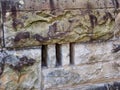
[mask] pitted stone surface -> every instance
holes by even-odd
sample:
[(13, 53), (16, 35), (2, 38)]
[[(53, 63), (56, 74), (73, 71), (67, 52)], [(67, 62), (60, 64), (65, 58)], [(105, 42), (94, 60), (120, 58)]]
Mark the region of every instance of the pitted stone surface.
[[(64, 64), (62, 67), (58, 67), (50, 69), (51, 68), (42, 69), (43, 87), (43, 89), (48, 90), (54, 90), (55, 87), (58, 90), (63, 87), (71, 87), (71, 88), (76, 86), (79, 85), (86, 83), (97, 83), (105, 81), (106, 82), (110, 82), (111, 80), (118, 79), (119, 81), (120, 73), (119, 74), (120, 69), (119, 64), (120, 66), (119, 54), (120, 52), (114, 53), (112, 55), (112, 49), (113, 43), (117, 43), (120, 41), (117, 41), (113, 42), (105, 42), (101, 43), (81, 44), (79, 43), (74, 45), (74, 55), (75, 53), (74, 59), (75, 65), (68, 65), (64, 66)], [(64, 53), (66, 53), (65, 51)], [(76, 90), (76, 88), (74, 89)], [(81, 88), (80, 90), (82, 90)]]
[(48, 68), (54, 68), (56, 65), (56, 52), (55, 45), (48, 45), (48, 50), (47, 48), (48, 51), (47, 56), (47, 60)]
[(90, 10), (90, 12), (87, 12), (89, 11), (82, 9), (84, 10), (66, 10), (61, 13), (56, 13), (56, 15), (53, 15), (49, 12), (51, 11), (32, 11), (16, 12), (16, 16), (12, 15), (16, 18), (12, 18), (11, 14), (13, 13), (9, 12), (7, 13), (9, 13), (7, 17), (6, 16), (4, 35), (5, 33), (5, 41), (6, 47), (18, 47), (31, 46), (35, 46), (45, 44), (52, 44), (57, 43), (61, 44), (62, 43), (75, 42), (79, 42), (98, 41), (103, 41), (111, 39), (113, 37), (114, 27), (114, 18), (115, 18), (113, 13), (114, 11), (114, 9), (108, 9), (106, 13), (104, 10), (97, 9), (99, 10)]
[(15, 5), (17, 6), (17, 10), (24, 10), (22, 11), (27, 10), (51, 10), (53, 7), (57, 10), (72, 9), (79, 9), (77, 8), (82, 9), (86, 9), (88, 5), (88, 2), (92, 7), (93, 8), (97, 9), (97, 8), (101, 9), (99, 8), (112, 8), (116, 7), (119, 8), (120, 1), (118, 0), (113, 1), (115, 0), (104, 0), (106, 1), (100, 0), (83, 0), (85, 1), (81, 0), (68, 0), (70, 1), (64, 0), (0, 0), (5, 3), (6, 3), (7, 8), (8, 7), (10, 7), (6, 9), (9, 11), (10, 11), (10, 8), (11, 7)]
[[(4, 70), (1, 76), (0, 77), (0, 83), (1, 81), (0, 89), (3, 90), (24, 90), (24, 89), (28, 90), (32, 89), (33, 90), (38, 90), (42, 87), (40, 86), (41, 84), (41, 68), (40, 70), (41, 66), (41, 54), (40, 49), (36, 49), (32, 50), (33, 49), (29, 50), (25, 50), (11, 51), (7, 51), (7, 53), (9, 56), (8, 58), (8, 55), (6, 59), (6, 57), (4, 58), (5, 62), (5, 65)], [(16, 57), (24, 57), (22, 56), (27, 56), (29, 58), (34, 58), (36, 61), (33, 65), (25, 67), (24, 68), (20, 67), (21, 68), (20, 71), (18, 69), (10, 67), (13, 66), (15, 66), (19, 61), (20, 60)], [(15, 61), (16, 58), (16, 63)]]
[[(118, 27), (116, 29), (116, 24), (119, 25), (119, 20), (115, 20), (119, 18), (119, 12), (120, 0), (1, 0), (0, 3), (0, 64), (0, 90), (108, 90), (108, 89), (112, 90), (116, 90), (120, 88), (120, 83), (114, 82), (120, 80), (120, 54), (119, 49), (116, 53), (112, 53), (113, 48), (113, 44), (119, 44), (120, 40), (110, 40), (115, 36), (120, 37), (120, 31)], [(47, 52), (46, 54), (47, 60), (45, 61), (47, 64), (45, 68), (41, 67), (42, 58), (41, 53), (41, 48), (35, 49), (34, 46), (47, 45)], [(74, 42), (79, 42), (74, 44), (73, 50), (70, 51), (70, 47), (68, 43), (72, 43)], [(61, 57), (59, 62), (63, 62), (56, 68), (56, 63), (59, 56)], [(60, 50), (56, 51), (55, 45), (62, 44)], [(61, 50), (61, 55), (56, 55), (56, 52), (60, 52)], [(72, 66), (70, 59), (72, 57), (73, 61)], [(3, 53), (5, 48), (6, 52), (7, 53)], [(14, 51), (19, 48), (21, 50)], [(71, 51), (73, 55), (71, 57)], [(29, 47), (29, 49), (25, 48)], [(26, 61), (30, 61), (29, 63)]]
[[(106, 1), (98, 0), (84, 0), (86, 1), (80, 0), (68, 0), (70, 1), (64, 0), (14, 0), (2, 0), (1, 3), (1, 7), (2, 17), (4, 24), (4, 34), (3, 38), (5, 39), (3, 44), (7, 47), (18, 47), (31, 46), (35, 46), (43, 44), (65, 43), (72, 42), (78, 42), (99, 41), (103, 41), (111, 39), (113, 37), (114, 27), (114, 21), (116, 14), (118, 14), (119, 7), (120, 1), (118, 0), (104, 0)], [(119, 37), (119, 35), (118, 31), (117, 33)], [(23, 34), (22, 36), (20, 35)]]
[[(65, 84), (69, 85), (73, 85), (76, 84), (82, 80), (80, 75), (76, 73), (74, 73), (70, 71), (62, 69), (57, 69), (59, 70), (55, 69), (57, 70), (52, 70), (51, 72), (47, 71), (50, 72), (48, 74), (43, 77), (45, 77), (44, 80), (44, 87), (46, 88), (50, 87), (54, 87), (59, 86), (57, 87), (64, 86)], [(45, 74), (44, 72), (43, 74)]]

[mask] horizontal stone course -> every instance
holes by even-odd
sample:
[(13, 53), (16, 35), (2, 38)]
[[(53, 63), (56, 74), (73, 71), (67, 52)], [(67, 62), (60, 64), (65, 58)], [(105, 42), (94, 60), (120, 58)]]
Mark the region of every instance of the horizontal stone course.
[[(68, 88), (64, 88), (62, 89), (62, 88), (56, 90), (107, 90), (111, 89), (109, 90), (117, 90), (118, 89), (119, 90), (120, 88), (120, 83), (118, 82), (110, 82), (108, 83), (102, 83), (90, 85), (85, 85), (81, 86), (83, 85), (79, 86), (78, 86), (74, 88), (75, 87)], [(55, 90), (57, 89), (46, 89), (49, 90)]]
[(91, 6), (90, 8), (96, 9), (97, 8), (115, 8), (115, 7), (119, 8), (120, 2), (119, 0), (111, 1), (113, 0), (104, 0), (106, 1), (100, 0), (83, 0), (85, 1), (81, 0), (68, 0), (70, 1), (66, 0), (1, 0), (2, 6), (4, 5), (5, 6), (1, 8), (8, 10), (6, 11), (10, 11), (11, 9), (9, 8), (16, 6), (16, 9), (19, 10), (23, 11), (26, 10), (54, 10), (58, 9), (58, 10), (73, 9), (84, 9), (89, 7), (87, 6)]
[[(8, 17), (7, 15), (4, 24), (4, 30), (5, 46), (8, 47), (22, 47), (35, 46), (42, 45), (59, 43), (60, 44), (74, 42), (84, 42), (101, 41), (105, 41), (110, 39), (113, 37), (114, 27), (114, 21), (115, 17), (113, 11), (114, 13), (114, 9), (107, 9), (106, 11), (98, 9), (99, 10), (91, 10), (90, 12), (86, 10), (64, 10), (66, 11), (56, 13), (56, 15), (52, 15), (51, 12), (47, 11), (42, 11), (44, 12), (38, 11), (33, 12), (31, 11), (21, 12), (17, 12), (16, 15), (18, 16), (11, 16), (12, 12), (8, 12)], [(14, 17), (16, 18), (11, 18)]]
[(113, 79), (113, 78), (115, 79), (120, 77), (119, 69), (120, 68), (116, 66), (116, 63), (112, 62), (110, 63), (99, 63), (91, 65), (78, 66), (70, 67), (63, 68), (49, 69), (43, 69), (42, 71), (44, 80), (43, 84), (44, 82), (44, 89), (46, 90), (52, 88), (69, 87), (82, 84), (85, 83), (91, 82), (89, 83), (96, 82), (101, 82), (107, 80)]

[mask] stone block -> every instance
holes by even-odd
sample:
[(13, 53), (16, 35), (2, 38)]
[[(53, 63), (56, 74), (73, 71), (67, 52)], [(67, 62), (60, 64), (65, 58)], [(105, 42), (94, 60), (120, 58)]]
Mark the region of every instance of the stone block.
[(108, 40), (113, 37), (114, 27), (114, 18), (113, 9), (107, 9), (105, 12), (103, 9), (93, 10), (89, 10), (90, 12), (86, 11), (88, 10), (82, 9), (84, 10), (64, 10), (62, 13), (58, 12), (57, 11), (55, 15), (48, 11), (28, 11), (12, 13), (13, 12), (7, 12), (7, 15), (5, 21), (4, 27), (5, 27), (4, 31), (5, 41), (6, 47), (15, 47), (34, 46), (46, 44), (50, 44), (59, 43), (59, 44), (73, 42), (79, 42), (98, 41), (103, 41)]
[[(107, 89), (114, 90), (118, 89), (119, 90), (120, 86), (120, 82), (110, 82), (108, 83), (101, 83), (95, 84), (97, 83), (90, 85), (91, 84), (85, 85), (81, 85), (74, 87), (58, 88), (57, 89), (57, 90), (109, 90)], [(56, 89), (57, 88), (52, 88), (54, 89), (45, 89), (48, 90), (56, 90)]]
[(74, 64), (77, 65), (82, 64), (88, 62), (89, 62), (89, 54), (91, 54), (91, 52), (87, 47), (86, 45), (82, 44), (75, 44), (74, 47)]
[[(119, 61), (119, 52), (115, 54), (113, 53), (112, 55), (113, 43), (114, 42), (101, 42), (99, 43), (90, 43), (92, 44), (88, 43), (90, 44), (86, 43), (87, 44), (83, 43), (84, 44), (79, 43), (75, 44), (73, 50), (74, 48), (74, 61), (75, 65), (89, 64), (101, 62), (115, 61)], [(120, 40), (116, 41), (116, 42), (120, 42), (118, 41)]]
[(116, 8), (116, 6), (118, 10), (120, 3), (120, 1), (118, 0), (114, 1), (110, 0), (104, 0), (106, 1), (100, 0), (83, 0), (85, 1), (81, 0), (68, 0), (70, 1), (64, 0), (1, 0), (1, 3), (5, 5), (4, 8), (5, 9), (8, 11), (11, 11), (11, 7), (15, 7), (18, 11), (21, 10), (21, 11), (30, 10), (30, 11), (35, 10), (61, 10), (76, 9), (84, 9), (91, 8), (95, 9), (106, 8)]
[(61, 55), (62, 59), (61, 57), (62, 63), (63, 68), (65, 66), (71, 65), (70, 64), (70, 49), (69, 44), (62, 44), (61, 47)]
[(48, 45), (47, 54), (47, 56), (48, 68), (54, 68), (56, 65), (56, 52), (55, 45)]
[(71, 71), (60, 68), (56, 68), (58, 69), (53, 69), (55, 70), (51, 69), (52, 70), (48, 69), (50, 70), (46, 69), (42, 70), (43, 74), (43, 78), (42, 76), (43, 80), (43, 86), (44, 84), (43, 89), (44, 90), (48, 89), (46, 88), (57, 87), (61, 87), (67, 85), (72, 85), (81, 81), (81, 79), (80, 75), (75, 72), (75, 73)]
[[(42, 77), (44, 82), (43, 83), (44, 87), (43, 85), (43, 90), (55, 90), (55, 89), (59, 90), (59, 88), (60, 88), (67, 87), (63, 89), (66, 90), (67, 90), (66, 88), (71, 87), (78, 87), (76, 86), (84, 84), (82, 85), (88, 85), (92, 83), (92, 84), (95, 83), (110, 82), (115, 80), (119, 80), (120, 75), (119, 73), (120, 69), (119, 65), (114, 65), (114, 62), (110, 62), (106, 63), (99, 63), (87, 65), (86, 63), (86, 65), (70, 67), (61, 68), (53, 69), (43, 69), (42, 71), (43, 77)], [(77, 90), (76, 88), (75, 90)], [(81, 88), (80, 90), (82, 90)]]
[[(5, 55), (3, 59), (5, 63), (3, 67), (5, 67), (4, 68), (3, 72), (0, 78), (0, 89), (3, 90), (25, 90), (23, 89), (27, 90), (31, 90), (29, 89), (36, 90), (40, 90), (41, 88), (41, 53), (41, 49), (30, 49), (28, 50), (22, 50), (6, 51)], [(0, 66), (1, 69), (2, 67), (3, 66)], [(1, 65), (1, 61), (0, 64)]]

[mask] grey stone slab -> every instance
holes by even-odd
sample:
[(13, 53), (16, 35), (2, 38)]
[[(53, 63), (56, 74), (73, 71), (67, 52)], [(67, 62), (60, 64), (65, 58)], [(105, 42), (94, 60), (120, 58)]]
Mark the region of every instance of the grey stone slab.
[[(36, 90), (40, 90), (41, 88), (41, 49), (31, 49), (27, 50), (20, 50), (14, 51), (16, 50), (10, 51), (6, 51), (7, 54), (6, 55), (4, 58), (5, 64), (4, 70), (1, 76), (0, 81), (1, 84), (0, 89), (3, 90), (24, 90), (22, 89), (31, 90), (29, 89)], [(35, 60), (33, 64), (32, 63), (33, 60)], [(16, 59), (17, 57), (18, 59), (18, 60)], [(24, 64), (23, 62), (24, 60)], [(22, 58), (24, 59), (21, 59)], [(26, 59), (27, 58), (29, 59)], [(25, 61), (26, 60), (28, 61)]]
[(70, 64), (70, 49), (69, 44), (62, 44), (61, 47), (61, 55), (62, 59), (61, 57), (62, 62), (62, 66), (69, 66)]
[(120, 3), (120, 1), (118, 0), (68, 0), (70, 1), (66, 0), (1, 0), (1, 2), (4, 6), (1, 7), (7, 10), (7, 11), (11, 11), (12, 6), (13, 7), (17, 9), (18, 10), (23, 10), (21, 11), (28, 10), (40, 10), (38, 11), (43, 10), (59, 10), (74, 9), (79, 9), (94, 8), (92, 9), (101, 8), (117, 8), (118, 10)]
[(48, 68), (55, 68), (56, 64), (56, 52), (55, 45), (48, 45), (47, 54), (47, 60)]
[[(87, 85), (92, 83), (93, 85), (93, 83), (110, 82), (116, 80), (120, 80), (119, 76), (120, 76), (119, 70), (120, 68), (118, 67), (117, 67), (118, 69), (115, 69), (114, 64), (114, 62), (110, 62), (106, 63), (99, 63), (88, 65), (87, 64), (82, 66), (66, 67), (62, 68), (48, 69), (44, 69), (42, 70), (43, 78), (43, 85), (44, 85), (43, 89), (46, 90), (56, 90), (54, 89), (61, 90), (67, 90), (68, 86), (69, 88), (68, 90), (73, 87), (74, 87), (74, 88), (70, 90), (74, 90), (75, 87), (75, 90), (79, 90), (80, 89), (76, 89), (77, 85), (82, 85), (83, 83)], [(85, 90), (81, 88), (80, 90)], [(60, 89), (60, 88), (64, 88), (65, 89)]]

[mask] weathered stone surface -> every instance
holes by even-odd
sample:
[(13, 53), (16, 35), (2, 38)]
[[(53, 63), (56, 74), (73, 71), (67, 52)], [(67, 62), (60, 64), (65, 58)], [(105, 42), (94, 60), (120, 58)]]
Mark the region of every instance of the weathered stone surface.
[(68, 0), (70, 1), (66, 0), (1, 0), (2, 4), (5, 4), (5, 7), (2, 7), (8, 11), (11, 11), (11, 7), (14, 7), (15, 6), (17, 10), (22, 10), (20, 11), (24, 10), (22, 11), (27, 10), (59, 10), (74, 9), (84, 9), (88, 8), (88, 5), (92, 6), (93, 9), (100, 8), (114, 8), (118, 9), (120, 4), (120, 1), (118, 0), (103, 0), (105, 1), (101, 0), (83, 0), (85, 1), (81, 0)]
[(48, 68), (54, 68), (56, 65), (56, 52), (55, 45), (48, 45), (48, 50), (47, 48), (48, 52), (47, 50), (47, 56)]
[(3, 30), (2, 32), (3, 26), (2, 20), (3, 22), (1, 14), (2, 13), (1, 10), (1, 4), (0, 6), (0, 49), (1, 47), (3, 44), (2, 45), (3, 41), (2, 43), (3, 36), (2, 38), (3, 34)]
[(86, 43), (88, 44), (81, 44), (79, 43), (74, 45), (74, 53), (75, 51), (74, 56), (74, 62), (76, 65), (89, 64), (100, 62), (115, 61), (113, 60), (119, 61), (119, 57), (120, 58), (118, 53), (113, 53), (112, 55), (112, 50), (114, 45), (112, 44), (119, 44), (119, 39), (118, 41), (104, 42), (90, 44)]
[[(44, 90), (59, 90), (59, 88), (67, 87), (63, 89), (66, 89), (68, 87), (76, 87), (76, 85), (79, 85), (87, 83), (94, 83), (109, 82), (112, 80), (119, 80), (120, 74), (120, 63), (119, 56), (120, 52), (114, 53), (112, 53), (113, 46), (113, 42), (115, 44), (119, 43), (119, 39), (118, 41), (105, 42), (101, 43), (81, 44), (75, 44), (74, 47), (74, 52), (75, 56), (74, 57), (74, 61), (75, 65), (73, 66), (66, 66), (65, 68), (63, 64), (63, 67), (55, 68), (49, 69), (51, 68), (46, 69), (42, 69), (43, 87)], [(63, 52), (63, 54), (65, 53), (66, 55), (66, 52)], [(82, 89), (85, 90), (87, 89)], [(77, 90), (76, 88), (75, 90)], [(81, 88), (80, 90), (82, 90)], [(54, 89), (55, 88), (57, 89)]]
[[(100, 43), (86, 44), (75, 44), (74, 47), (74, 53), (75, 51), (74, 56), (74, 61), (76, 65), (84, 64), (89, 63), (87, 64), (91, 63), (102, 62), (103, 60), (103, 62), (115, 60), (113, 59), (116, 57), (115, 54), (110, 54), (113, 52), (111, 51), (113, 46), (113, 42), (102, 42)], [(116, 60), (118, 60), (118, 59), (114, 59)]]
[[(119, 90), (120, 88), (120, 82), (110, 82), (108, 83), (103, 83), (95, 84), (89, 85), (91, 84), (85, 85), (80, 85), (76, 87), (72, 87), (62, 88), (57, 88), (57, 90)], [(56, 90), (56, 88), (52, 88), (54, 89), (46, 89), (49, 90)]]
[(62, 44), (61, 47), (61, 55), (62, 59), (61, 57), (62, 62), (62, 66), (66, 66), (70, 65), (70, 49), (69, 44)]
[(90, 83), (101, 82), (105, 81), (103, 82), (111, 82), (109, 81), (115, 79), (119, 80), (120, 75), (119, 70), (120, 70), (119, 66), (114, 65), (114, 62), (109, 62), (111, 63), (99, 63), (91, 65), (78, 66), (63, 68), (52, 69), (50, 70), (51, 69), (46, 69), (42, 71), (43, 73), (44, 83), (43, 81), (44, 85), (44, 90), (54, 90), (51, 88), (56, 88), (69, 87), (73, 87), (71, 86), (75, 87), (77, 85), (81, 85), (81, 84), (89, 82)]
[[(69, 66), (70, 63), (70, 48), (69, 48), (69, 44), (63, 44), (60, 46), (60, 52), (61, 54), (60, 57), (61, 57), (60, 62), (59, 61), (57, 62), (56, 45), (49, 45), (47, 46), (47, 54), (46, 57), (47, 57), (47, 61), (46, 61), (47, 62), (47, 67), (52, 69), (52, 68), (55, 68), (56, 66), (59, 66), (59, 64), (60, 64), (60, 67), (62, 65), (62, 66)], [(61, 63), (60, 63), (61, 62)]]
[(17, 12), (15, 16), (13, 15), (16, 18), (12, 18), (11, 15), (13, 13), (9, 12), (8, 11), (8, 15), (6, 19), (5, 26), (5, 39), (6, 47), (16, 47), (31, 46), (35, 46), (43, 44), (63, 43), (74, 42), (80, 42), (97, 41), (102, 40), (102, 41), (110, 39), (113, 35), (114, 29), (114, 16), (113, 11), (115, 10), (110, 9), (106, 10), (106, 11), (98, 9), (99, 10), (88, 10), (90, 11), (84, 10), (75, 10), (65, 11), (61, 13), (56, 13), (56, 15), (53, 15), (49, 13), (51, 12), (44, 11), (26, 12)]
[(61, 68), (62, 69), (58, 68), (57, 69), (51, 70), (44, 70), (43, 75), (44, 79), (44, 83), (43, 81), (44, 87), (45, 89), (51, 87), (56, 87), (57, 86), (58, 87), (63, 86), (67, 84), (68, 85), (72, 85), (81, 81), (81, 78), (79, 74), (77, 73), (72, 72), (67, 70), (65, 70)]
[[(120, 83), (114, 83), (107, 85), (103, 83), (107, 83), (113, 81), (120, 81), (120, 54), (119, 50), (116, 52), (112, 53), (113, 43), (118, 44), (120, 41), (116, 41), (104, 42), (102, 41), (107, 41), (113, 37), (116, 30), (115, 23), (115, 18), (119, 11), (120, 0), (0, 0), (1, 9), (0, 18), (0, 23), (1, 27), (0, 34), (2, 41), (3, 50), (0, 53), (0, 90), (93, 90), (100, 89), (104, 90), (109, 88), (115, 90), (120, 88)], [(6, 56), (1, 54), (4, 50), (9, 48), (7, 47), (12, 47), (11, 49), (15, 47), (19, 48), (23, 47), (44, 45), (47, 44), (47, 50), (46, 57), (43, 52), (41, 57), (41, 48), (35, 49), (22, 50), (14, 51), (16, 50), (7, 51), (8, 55)], [(47, 57), (46, 61), (47, 63), (46, 68), (42, 68), (41, 72), (41, 62), (45, 61), (40, 59), (44, 56), (45, 58)], [(73, 53), (68, 44), (62, 44), (65, 43), (70, 43), (73, 42), (80, 42), (74, 45), (73, 49)], [(118, 30), (115, 34), (120, 37), (120, 31)], [(74, 63), (71, 64), (71, 56), (72, 58)], [(80, 43), (82, 42), (93, 42), (91, 43)], [(56, 48), (57, 44), (59, 47), (59, 43), (61, 47)], [(97, 85), (102, 82), (103, 84)], [(42, 47), (42, 51), (44, 50)], [(91, 84), (98, 84), (94, 85)]]
[[(12, 62), (14, 63), (15, 64), (17, 61), (15, 63), (13, 62), (15, 61), (14, 59), (16, 58), (11, 58), (13, 57), (9, 58), (10, 61), (13, 61), (11, 62), (7, 61), (4, 68), (4, 72), (3, 73), (0, 77), (0, 89), (3, 90), (25, 90), (23, 89), (28, 90), (40, 90), (41, 86), (41, 54), (40, 49), (28, 49), (30, 50), (25, 50), (11, 51), (7, 51), (7, 54), (12, 56), (13, 55), (14, 57), (16, 56), (22, 58), (20, 57), (27, 56), (28, 58), (32, 58), (35, 59), (35, 63), (33, 65), (27, 66), (23, 68), (19, 67), (21, 68), (20, 71), (16, 71), (18, 70), (17, 67), (15, 69), (10, 66), (10, 67), (7, 65), (13, 65), (9, 63), (13, 63)], [(7, 60), (9, 59), (7, 57), (6, 59), (5, 57), (4, 61), (5, 59)]]

